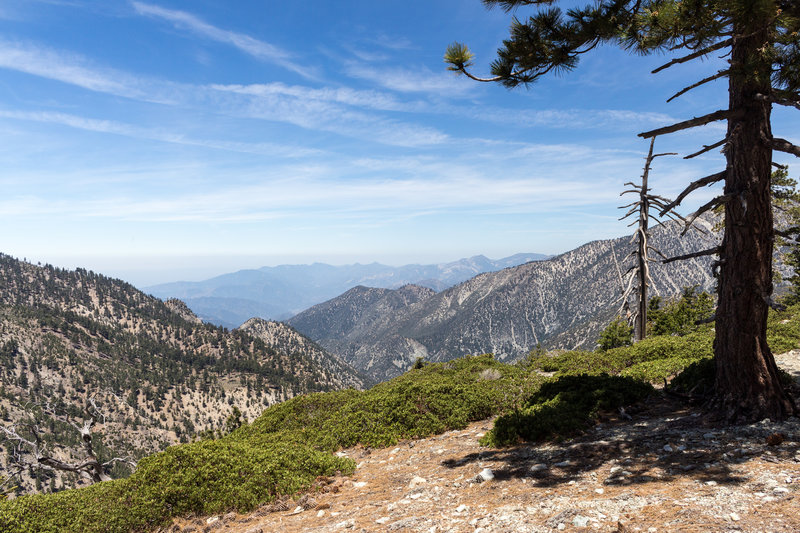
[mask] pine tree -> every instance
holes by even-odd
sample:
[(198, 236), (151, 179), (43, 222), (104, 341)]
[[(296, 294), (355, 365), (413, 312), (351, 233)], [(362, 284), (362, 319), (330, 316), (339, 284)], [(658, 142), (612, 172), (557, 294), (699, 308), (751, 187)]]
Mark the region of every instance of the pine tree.
[(776, 364), (766, 341), (766, 323), (772, 292), (772, 251), (775, 238), (770, 185), (773, 149), (800, 156), (800, 148), (771, 134), (771, 113), (773, 104), (800, 108), (800, 3), (795, 0), (600, 0), (585, 8), (571, 8), (565, 13), (557, 6), (558, 0), (484, 0), (485, 4), (511, 10), (526, 6), (539, 7), (525, 22), (515, 16), (509, 34), (492, 65), (492, 78), (480, 78), (467, 71), (474, 56), (464, 44), (453, 43), (444, 55), (450, 69), (479, 81), (498, 82), (510, 88), (528, 84), (551, 72), (570, 71), (578, 65), (580, 57), (602, 43), (609, 43), (642, 55), (656, 52), (685, 53), (652, 72), (717, 53), (726, 54), (730, 66), (678, 91), (677, 96), (713, 80), (726, 79), (728, 84), (727, 107), (680, 123), (640, 134), (645, 139), (719, 121), (727, 121), (727, 134), (721, 141), (704, 147), (691, 157), (722, 146), (727, 162), (724, 170), (691, 183), (669, 207), (674, 208), (694, 189), (724, 181), (724, 193), (687, 218), (691, 221), (703, 212), (724, 204), (724, 237), (720, 246), (706, 252), (719, 255), (719, 282), (715, 345), (716, 377), (714, 398), (709, 406), (724, 419), (732, 422), (768, 418), (781, 419), (798, 412), (798, 407), (782, 388)]

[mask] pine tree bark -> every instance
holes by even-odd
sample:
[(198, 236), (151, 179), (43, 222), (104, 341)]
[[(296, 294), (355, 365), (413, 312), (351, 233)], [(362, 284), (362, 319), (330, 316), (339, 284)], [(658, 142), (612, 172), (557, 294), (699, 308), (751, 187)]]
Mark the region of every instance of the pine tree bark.
[(769, 301), (772, 291), (772, 256), (774, 237), (770, 190), (771, 162), (771, 103), (757, 100), (755, 94), (770, 94), (770, 61), (764, 50), (769, 50), (767, 29), (754, 31), (759, 22), (748, 21), (733, 28), (738, 37), (732, 47), (729, 93), (730, 110), (743, 112), (740, 119), (728, 121), (727, 171), (724, 192), (734, 197), (725, 204), (725, 230), (721, 251), (721, 266), (715, 340), (716, 374), (714, 409), (729, 422), (753, 421), (765, 418), (782, 419), (797, 412), (797, 408), (782, 387), (774, 358), (767, 344), (766, 329)]

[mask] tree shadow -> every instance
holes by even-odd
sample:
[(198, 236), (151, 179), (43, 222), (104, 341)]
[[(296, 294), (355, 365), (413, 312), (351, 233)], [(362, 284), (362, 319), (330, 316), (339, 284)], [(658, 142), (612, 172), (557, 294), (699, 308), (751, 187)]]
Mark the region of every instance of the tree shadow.
[[(496, 480), (527, 479), (534, 487), (549, 488), (579, 480), (588, 473), (597, 472), (597, 479), (604, 485), (638, 485), (656, 482), (663, 483), (687, 477), (709, 485), (738, 485), (751, 481), (737, 472), (736, 466), (757, 458), (771, 462), (796, 464), (794, 457), (800, 450), (800, 435), (780, 432), (780, 424), (764, 423), (745, 426), (717, 426), (682, 403), (658, 395), (639, 406), (639, 411), (629, 419), (606, 412), (600, 424), (568, 440), (518, 444), (501, 448), (490, 448), (443, 461), (442, 466), (455, 468), (469, 464), (494, 463), (492, 470)], [(774, 435), (779, 443), (767, 444)]]

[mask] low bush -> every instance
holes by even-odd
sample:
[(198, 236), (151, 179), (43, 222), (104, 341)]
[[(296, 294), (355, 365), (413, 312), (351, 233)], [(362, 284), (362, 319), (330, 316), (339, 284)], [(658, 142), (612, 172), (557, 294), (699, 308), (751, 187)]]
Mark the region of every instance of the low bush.
[(530, 396), (525, 407), (499, 417), (492, 428), (481, 440), (481, 444), (495, 446), (511, 445), (523, 441), (536, 441), (556, 436), (561, 437), (570, 435), (590, 426), (600, 412), (615, 409), (632, 404), (643, 399), (654, 391), (652, 386), (632, 378), (604, 375), (597, 376), (585, 375), (574, 375), (554, 378), (543, 384), (539, 391)]

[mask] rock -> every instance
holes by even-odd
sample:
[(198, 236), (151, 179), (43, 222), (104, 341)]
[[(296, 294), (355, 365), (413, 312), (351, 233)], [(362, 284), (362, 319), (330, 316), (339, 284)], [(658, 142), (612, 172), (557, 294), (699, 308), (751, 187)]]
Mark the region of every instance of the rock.
[(664, 445), (663, 448), (664, 451), (669, 453), (674, 451), (674, 450), (671, 445), (667, 444), (668, 445)]
[(543, 463), (539, 463), (531, 466), (530, 469), (533, 472), (542, 472), (548, 470), (548, 466), (547, 465)]
[(492, 470), (487, 467), (476, 476), (475, 481), (479, 483), (487, 481), (493, 480), (495, 476)]
[(367, 482), (363, 481), (359, 482), (354, 482), (353, 485), (356, 488), (362, 488), (367, 485)]
[(302, 513), (304, 510), (302, 506), (297, 506), (292, 512), (291, 514), (294, 515)]
[(734, 512), (729, 515), (729, 516), (732, 521), (740, 521), (741, 519), (740, 515)]
[(456, 512), (459, 513), (461, 513), (467, 510), (468, 508), (466, 505), (462, 504), (456, 508)]
[(583, 528), (587, 526), (589, 521), (589, 518), (582, 515), (578, 515), (573, 518), (572, 522), (575, 527), (578, 527)]
[(427, 483), (427, 480), (421, 477), (417, 476), (416, 476), (410, 481), (409, 485), (409, 489), (413, 489), (420, 485), (423, 485)]
[(316, 516), (319, 518), (323, 517), (325, 515), (325, 511), (323, 510), (319, 510)]
[(384, 524), (390, 520), (390, 517), (386, 516), (385, 516), (375, 520), (376, 523), (380, 524)]
[(220, 517), (218, 516), (212, 516), (207, 519), (206, 520), (206, 524), (209, 525), (213, 524), (220, 520)]
[(334, 527), (338, 529), (349, 529), (354, 527), (355, 525), (355, 520), (353, 519), (348, 519), (348, 520), (341, 522), (337, 523)]

